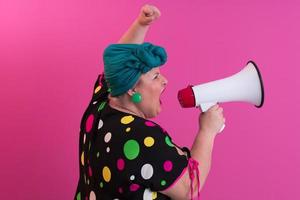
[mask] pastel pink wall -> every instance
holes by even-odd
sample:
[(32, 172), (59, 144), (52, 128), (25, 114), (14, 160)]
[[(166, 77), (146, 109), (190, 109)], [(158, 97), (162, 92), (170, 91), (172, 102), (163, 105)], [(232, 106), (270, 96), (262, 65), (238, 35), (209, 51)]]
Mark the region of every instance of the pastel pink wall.
[[(161, 8), (162, 16), (151, 28), (147, 40), (163, 46), (168, 50), (169, 59), (162, 71), (169, 79), (169, 84), (163, 98), (163, 113), (155, 120), (168, 130), (178, 144), (187, 146), (191, 145), (197, 129), (198, 109), (182, 109), (177, 101), (177, 91), (189, 84), (197, 84), (229, 76), (241, 70), (249, 59), (253, 59), (259, 66), (263, 76), (266, 94), (264, 107), (260, 110), (246, 103), (231, 103), (223, 104), (227, 121), (225, 131), (215, 139), (212, 170), (202, 193), (202, 199), (219, 200), (267, 200), (300, 199), (300, 134), (299, 130), (300, 74), (300, 1), (285, 0), (219, 1), (155, 1), (149, 2)], [(102, 59), (102, 52), (105, 46), (116, 41), (127, 28), (138, 13), (140, 8), (146, 1), (92, 0), (88, 1), (60, 0), (49, 1), (31, 0), (0, 1), (0, 85), (1, 102), (0, 189), (1, 199), (20, 199), (24, 200), (41, 199), (72, 199), (76, 188), (78, 177), (78, 134), (81, 117), (91, 97), (93, 84), (97, 74), (103, 70)]]

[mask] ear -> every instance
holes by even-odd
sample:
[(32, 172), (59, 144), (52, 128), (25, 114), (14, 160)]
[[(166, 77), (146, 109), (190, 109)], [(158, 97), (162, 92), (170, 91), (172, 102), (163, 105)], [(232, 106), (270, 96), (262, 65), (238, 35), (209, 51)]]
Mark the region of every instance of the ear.
[(129, 89), (127, 92), (127, 93), (130, 97), (135, 93), (135, 89)]

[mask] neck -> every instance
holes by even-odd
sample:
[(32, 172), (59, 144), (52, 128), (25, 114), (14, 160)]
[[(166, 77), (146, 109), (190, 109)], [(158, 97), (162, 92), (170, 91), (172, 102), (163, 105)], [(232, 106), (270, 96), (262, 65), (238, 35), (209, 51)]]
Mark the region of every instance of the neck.
[(140, 111), (138, 109), (135, 104), (133, 104), (130, 100), (129, 102), (123, 99), (124, 98), (109, 97), (109, 105), (113, 108), (120, 111), (135, 115), (140, 117), (146, 119), (146, 116)]

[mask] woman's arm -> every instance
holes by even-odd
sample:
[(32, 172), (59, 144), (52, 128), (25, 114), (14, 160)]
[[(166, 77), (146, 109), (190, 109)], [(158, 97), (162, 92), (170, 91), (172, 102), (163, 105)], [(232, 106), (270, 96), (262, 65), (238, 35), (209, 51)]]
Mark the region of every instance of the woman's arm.
[(122, 36), (118, 43), (131, 43), (140, 44), (144, 42), (144, 39), (149, 28), (151, 23), (160, 17), (160, 11), (154, 6), (150, 5), (146, 5), (144, 6), (143, 6), (139, 15), (137, 18), (129, 28)]
[[(224, 124), (225, 120), (223, 116), (223, 109), (217, 105), (215, 105), (206, 112), (199, 118), (200, 124), (200, 129), (194, 141), (191, 151), (191, 157), (199, 163), (199, 166), (198, 166), (200, 174), (200, 184), (199, 188), (202, 189), (210, 170), (213, 147), (214, 141), (216, 135)], [(190, 185), (191, 181), (190, 179), (188, 170), (186, 170), (184, 175), (171, 187), (161, 192), (166, 195), (173, 199), (179, 199), (181, 200), (186, 199), (190, 199), (191, 195)], [(197, 181), (194, 181), (193, 186), (194, 190), (193, 195), (194, 198), (197, 197), (197, 187), (198, 189)]]

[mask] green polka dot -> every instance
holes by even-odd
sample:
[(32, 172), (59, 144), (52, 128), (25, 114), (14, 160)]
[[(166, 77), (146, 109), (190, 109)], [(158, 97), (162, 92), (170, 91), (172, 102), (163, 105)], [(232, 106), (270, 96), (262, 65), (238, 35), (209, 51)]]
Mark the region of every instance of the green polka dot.
[(166, 136), (165, 139), (166, 144), (171, 147), (174, 147), (174, 145), (171, 141), (170, 137)]
[(139, 154), (140, 148), (138, 142), (134, 140), (128, 140), (124, 145), (123, 149), (125, 157), (129, 160), (132, 160), (136, 158)]
[(99, 153), (98, 151), (97, 153), (97, 158), (98, 158), (100, 154)]
[(100, 188), (103, 188), (103, 182), (100, 182)]
[(162, 180), (161, 183), (162, 186), (165, 186), (166, 185), (166, 181), (164, 180)]
[(81, 193), (79, 192), (76, 197), (76, 200), (81, 200)]
[(111, 92), (111, 88), (107, 88), (109, 89), (106, 91)]
[(98, 111), (101, 111), (104, 107), (106, 104), (105, 100), (104, 102), (101, 103), (98, 108)]

